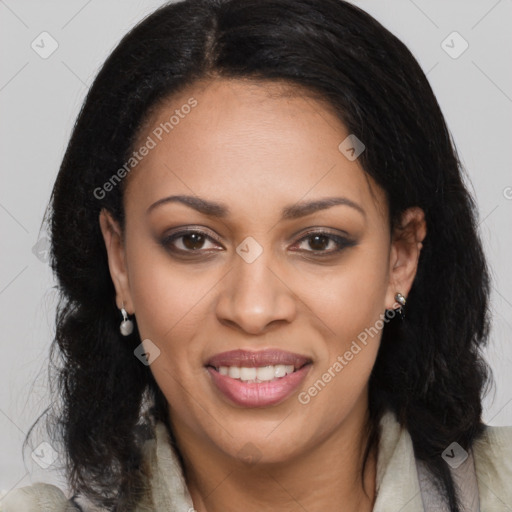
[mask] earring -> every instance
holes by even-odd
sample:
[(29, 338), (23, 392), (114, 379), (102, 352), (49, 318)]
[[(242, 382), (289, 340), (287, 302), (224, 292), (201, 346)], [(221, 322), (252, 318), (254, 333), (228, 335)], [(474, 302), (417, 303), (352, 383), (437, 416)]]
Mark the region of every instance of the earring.
[(129, 336), (133, 331), (133, 322), (129, 319), (126, 311), (124, 308), (124, 301), (122, 305), (121, 311), (123, 318), (123, 319), (120, 325), (120, 331), (123, 336)]
[(402, 321), (403, 319), (404, 321), (405, 315), (404, 307), (406, 303), (406, 299), (400, 292), (396, 293), (395, 298), (396, 302), (400, 304), (400, 307), (395, 310), (399, 315)]

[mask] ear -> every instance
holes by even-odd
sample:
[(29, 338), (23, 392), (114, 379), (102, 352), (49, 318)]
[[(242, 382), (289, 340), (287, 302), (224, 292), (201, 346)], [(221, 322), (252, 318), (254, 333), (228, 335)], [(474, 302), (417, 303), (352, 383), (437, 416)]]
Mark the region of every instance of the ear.
[(99, 217), (99, 221), (107, 252), (108, 258), (109, 271), (116, 290), (116, 304), (120, 310), (124, 302), (124, 307), (128, 314), (133, 314), (133, 304), (130, 291), (123, 238), (121, 229), (118, 223), (107, 210), (103, 208), (100, 213)]
[(417, 270), (418, 262), (423, 242), (427, 231), (425, 217), (423, 210), (418, 207), (413, 207), (406, 210), (402, 215), (399, 226), (395, 229), (392, 238), (390, 253), (389, 284), (386, 296), (386, 309), (393, 309), (397, 307), (395, 296), (397, 292), (407, 297), (413, 283)]

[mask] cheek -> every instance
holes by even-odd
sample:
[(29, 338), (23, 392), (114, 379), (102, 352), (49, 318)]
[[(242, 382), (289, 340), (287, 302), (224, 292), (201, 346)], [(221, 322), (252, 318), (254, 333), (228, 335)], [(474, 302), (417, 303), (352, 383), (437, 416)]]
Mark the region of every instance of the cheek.
[(158, 386), (164, 394), (171, 408), (180, 412), (178, 416), (189, 425), (195, 425), (193, 419), (195, 402), (190, 393), (195, 383), (204, 378), (203, 369), (197, 362), (201, 360), (203, 347), (200, 346), (195, 335), (199, 326), (204, 324), (209, 291), (213, 289), (218, 279), (207, 272), (195, 276), (183, 271), (180, 266), (171, 264), (159, 255), (149, 255), (141, 251), (133, 251), (130, 270), (130, 286), (139, 332), (142, 340), (149, 339), (159, 348), (160, 354), (151, 364), (150, 369)]
[(166, 254), (157, 248), (145, 251), (135, 248), (128, 254), (130, 263), (129, 268), (130, 289), (141, 339), (150, 339), (161, 351), (160, 357), (151, 366), (153, 372), (164, 366), (174, 373), (197, 372), (202, 368), (196, 364), (201, 355), (201, 347), (195, 343), (197, 327), (204, 324), (204, 317), (207, 313), (209, 293), (212, 293), (219, 278), (211, 272), (203, 271), (200, 275), (184, 271), (182, 266), (171, 263)]
[[(324, 287), (313, 296), (310, 292), (310, 303), (314, 311), (329, 328), (325, 345), (326, 349), (303, 390), (301, 402), (308, 412), (324, 418), (324, 426), (327, 430), (333, 425), (357, 403), (366, 386), (377, 355), (383, 326), (384, 302), (387, 289), (388, 275), (387, 257), (383, 249), (387, 245), (378, 243), (359, 248), (359, 252), (347, 259), (325, 283)], [(337, 413), (332, 415), (333, 405)], [(326, 417), (326, 411), (331, 411)]]
[(325, 324), (328, 328), (329, 337), (332, 338), (330, 345), (340, 350), (362, 331), (376, 323), (385, 309), (385, 299), (389, 281), (388, 262), (385, 240), (375, 239), (362, 243), (337, 265), (327, 272), (323, 271), (314, 275), (307, 272), (301, 273), (301, 278), (296, 280), (302, 283), (297, 291), (311, 309)]
[(158, 338), (164, 341), (165, 335), (169, 335), (180, 324), (186, 324), (195, 313), (195, 308), (213, 284), (214, 280), (206, 271), (196, 277), (188, 271), (184, 271), (184, 266), (173, 262), (165, 250), (153, 241), (147, 240), (145, 236), (134, 234), (132, 240), (142, 240), (133, 244), (128, 243), (127, 250), (127, 255), (129, 274), (129, 285), (139, 328), (141, 336)]

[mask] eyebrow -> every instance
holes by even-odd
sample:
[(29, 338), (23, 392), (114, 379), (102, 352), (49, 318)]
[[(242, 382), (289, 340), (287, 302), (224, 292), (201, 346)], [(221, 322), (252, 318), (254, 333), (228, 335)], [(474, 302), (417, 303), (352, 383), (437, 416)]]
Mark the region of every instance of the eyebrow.
[[(287, 206), (282, 209), (281, 220), (290, 220), (300, 218), (321, 210), (327, 209), (339, 205), (343, 205), (348, 206), (356, 210), (366, 217), (366, 212), (360, 205), (345, 197), (328, 197), (310, 201), (303, 201)], [(207, 216), (221, 218), (225, 218), (229, 216), (230, 210), (227, 206), (219, 203), (194, 196), (184, 195), (175, 195), (163, 198), (150, 205), (146, 212), (148, 214), (160, 205), (177, 202), (186, 205)]]

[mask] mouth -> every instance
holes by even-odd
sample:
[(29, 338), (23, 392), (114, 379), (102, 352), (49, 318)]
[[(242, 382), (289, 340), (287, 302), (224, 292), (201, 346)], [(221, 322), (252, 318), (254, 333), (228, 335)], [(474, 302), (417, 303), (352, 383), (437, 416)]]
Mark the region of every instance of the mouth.
[(232, 403), (247, 407), (261, 407), (278, 404), (288, 398), (304, 379), (313, 361), (305, 356), (284, 351), (271, 349), (257, 352), (238, 350), (218, 354), (210, 359), (205, 366), (212, 378), (212, 382), (217, 390)]
[(299, 370), (312, 362), (311, 358), (298, 354), (276, 349), (268, 349), (260, 351), (235, 350), (218, 354), (209, 359), (206, 366), (225, 376), (245, 382), (267, 382), (286, 377), (286, 376)]
[(212, 369), (220, 374), (243, 382), (252, 383), (271, 382), (285, 377), (301, 369), (309, 363), (305, 363), (302, 365), (297, 367), (293, 365), (268, 365), (255, 367), (237, 366), (218, 366), (218, 367), (207, 365), (207, 367)]

